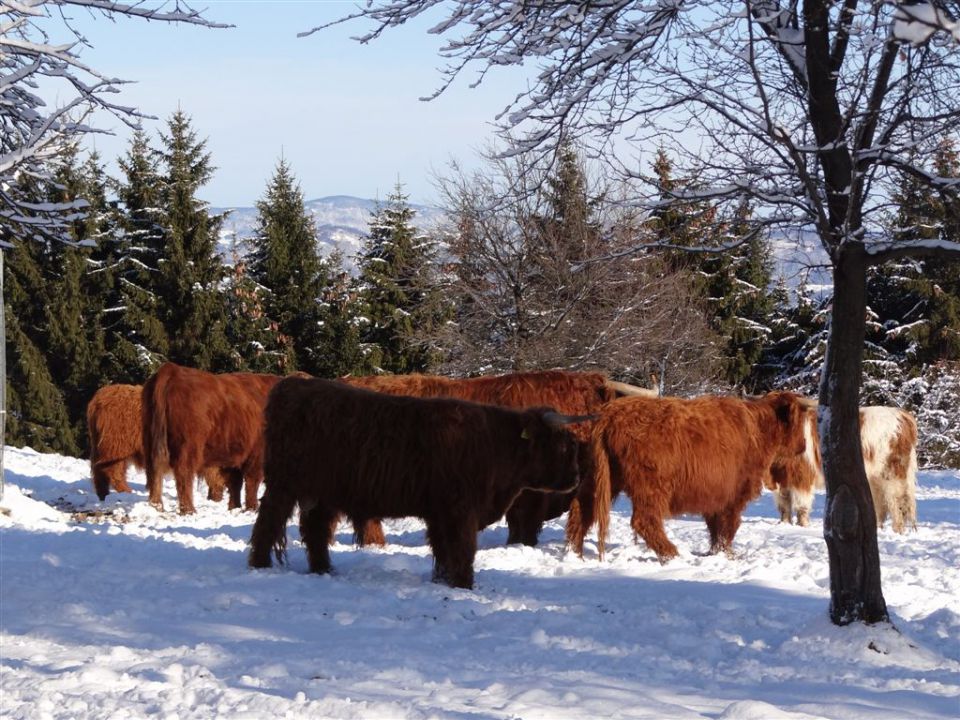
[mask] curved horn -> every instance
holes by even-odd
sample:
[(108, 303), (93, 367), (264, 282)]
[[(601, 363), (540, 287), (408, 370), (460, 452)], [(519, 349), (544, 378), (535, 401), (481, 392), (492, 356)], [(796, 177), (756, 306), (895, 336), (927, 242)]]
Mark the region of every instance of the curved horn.
[(818, 408), (819, 404), (818, 400), (811, 398), (803, 396), (799, 396), (798, 401), (803, 407), (810, 409), (814, 409)]
[(596, 419), (599, 415), (593, 414), (573, 416), (561, 414), (554, 411), (546, 411), (542, 416), (544, 421), (550, 426), (554, 428), (559, 428), (571, 424), (588, 421)]
[(606, 379), (605, 382), (606, 386), (622, 395), (629, 396), (651, 397), (653, 398), (660, 397), (660, 392), (656, 389), (644, 388), (617, 381)]

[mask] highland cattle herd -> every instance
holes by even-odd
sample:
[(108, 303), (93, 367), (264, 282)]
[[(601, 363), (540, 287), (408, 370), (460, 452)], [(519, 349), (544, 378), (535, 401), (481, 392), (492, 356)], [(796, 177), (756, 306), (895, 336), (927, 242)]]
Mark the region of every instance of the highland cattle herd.
[[(659, 397), (655, 391), (613, 381), (598, 373), (549, 371), (460, 379), (424, 375), (349, 377), (333, 380), (245, 373), (213, 374), (166, 362), (142, 387), (116, 384), (99, 389), (88, 405), (91, 476), (97, 497), (130, 490), (125, 477), (129, 464), (146, 470), (149, 503), (162, 510), (162, 481), (170, 473), (175, 479), (180, 513), (193, 513), (193, 487), (198, 476), (207, 482), (209, 499), (220, 500), (226, 489), (231, 507), (257, 510), (260, 484), (266, 484), (250, 542), (249, 566), (266, 567), (285, 555), (287, 523), (298, 506), (301, 537), (313, 573), (331, 570), (329, 547), (338, 521), (350, 519), (358, 544), (385, 544), (381, 518), (417, 517), (424, 521), (434, 561), (434, 579), (458, 587), (472, 588), (478, 532), (506, 515), (510, 543), (536, 544), (542, 524), (567, 512), (566, 543), (582, 556), (585, 536), (595, 524), (602, 559), (611, 504), (621, 492), (632, 501), (631, 527), (664, 564), (678, 553), (664, 529), (664, 519), (687, 513), (702, 514), (709, 532), (711, 553), (730, 553), (744, 508), (766, 487), (774, 493), (782, 521), (807, 525), (815, 489), (823, 485), (814, 402), (790, 392), (772, 392), (760, 397)], [(896, 533), (916, 524), (916, 422), (910, 413), (895, 408), (865, 407), (860, 410), (862, 451), (879, 527), (889, 517)]]

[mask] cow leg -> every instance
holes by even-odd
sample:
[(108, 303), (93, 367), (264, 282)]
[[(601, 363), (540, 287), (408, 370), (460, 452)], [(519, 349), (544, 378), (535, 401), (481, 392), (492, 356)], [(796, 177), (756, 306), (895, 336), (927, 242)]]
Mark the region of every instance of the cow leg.
[(886, 501), (881, 480), (875, 477), (868, 477), (868, 481), (874, 506), (876, 517), (877, 527), (882, 529), (887, 517)]
[(662, 515), (654, 514), (644, 500), (638, 498), (633, 501), (633, 509), (631, 523), (634, 533), (643, 539), (645, 543), (657, 556), (660, 563), (665, 563), (678, 555), (678, 550), (666, 535), (663, 523)]
[(742, 512), (742, 507), (728, 508), (718, 515), (717, 533), (718, 535), (718, 543), (711, 546), (711, 553), (717, 553), (721, 551), (730, 556), (732, 556), (733, 539), (740, 525)]
[(587, 528), (593, 524), (593, 500), (592, 495), (590, 497), (582, 496), (575, 498), (571, 504), (568, 514), (565, 535), (567, 545), (575, 551), (579, 557), (583, 557), (583, 546)]
[(148, 500), (151, 506), (162, 512), (164, 510), (162, 496), (163, 473), (158, 470), (153, 473), (147, 472), (146, 485), (148, 493)]
[(354, 526), (355, 538), (356, 543), (362, 547), (366, 545), (375, 545), (382, 547), (386, 545), (386, 541), (381, 521), (378, 519), (362, 519), (356, 518), (353, 522)]
[(905, 525), (908, 524), (915, 530), (917, 526), (916, 521), (916, 506), (915, 493), (911, 487), (908, 485), (902, 492), (899, 498), (899, 505), (901, 516)]
[(526, 490), (520, 493), (508, 509), (506, 513), (508, 528), (508, 537), (507, 544), (522, 544), (532, 547), (537, 545), (539, 533), (542, 528), (543, 520), (546, 514), (546, 507), (549, 499), (546, 493)]
[[(904, 520), (902, 510), (901, 499), (899, 496), (887, 497), (887, 502), (891, 519), (892, 529), (897, 533), (902, 534), (905, 530)], [(892, 492), (888, 495), (895, 495)]]
[(174, 469), (174, 473), (179, 507), (179, 513), (183, 515), (196, 513), (193, 501), (193, 485), (194, 473), (181, 466)]
[(268, 487), (256, 519), (251, 536), (251, 548), (248, 562), (251, 567), (262, 568), (271, 566), (271, 550), (275, 550), (278, 560), (282, 561), (282, 557), (286, 543), (286, 526), (296, 503), (296, 498), (292, 493)]
[(328, 543), (332, 545), (334, 543), (335, 539), (336, 532), (339, 526), (340, 522), (342, 518), (342, 513), (336, 513), (331, 519), (329, 529), (329, 539)]
[(811, 511), (813, 503), (813, 489), (811, 489), (802, 492), (797, 490), (791, 491), (791, 497), (793, 505), (796, 509), (797, 525), (806, 528), (809, 524), (809, 515)]
[(710, 538), (710, 554), (715, 554), (719, 551), (720, 545), (720, 515), (715, 513), (713, 514), (704, 514), (703, 516), (707, 526)]
[(126, 479), (127, 467), (128, 463), (124, 460), (120, 460), (108, 469), (107, 473), (110, 479), (110, 485), (114, 491), (128, 493), (132, 491)]
[[(587, 533), (596, 521), (594, 504), (595, 500), (596, 478), (597, 466), (590, 443), (584, 442), (578, 445), (578, 462), (580, 470), (581, 483), (574, 495), (569, 508), (565, 533), (566, 542), (582, 559), (584, 541)], [(622, 485), (617, 477), (610, 476), (612, 494), (615, 485), (618, 493)]]
[(227, 468), (222, 470), (225, 476), (225, 482), (228, 498), (228, 509), (232, 510), (240, 508), (240, 499), (243, 483), (243, 474), (239, 469), (233, 468)]
[(214, 502), (220, 502), (223, 498), (224, 491), (226, 486), (226, 478), (224, 473), (220, 468), (210, 467), (205, 469), (200, 473), (207, 487), (207, 499)]
[(301, 538), (306, 548), (310, 572), (324, 574), (330, 572), (331, 566), (329, 547), (331, 540), (331, 525), (338, 515), (323, 505), (317, 505), (306, 511), (301, 504), (300, 524)]
[(793, 516), (793, 507), (791, 491), (780, 484), (775, 497), (776, 505), (780, 515), (780, 521), (788, 524), (792, 524)]
[(259, 489), (263, 478), (262, 471), (253, 471), (248, 468), (244, 473), (244, 510), (255, 512), (259, 505), (258, 496)]
[(477, 546), (477, 523), (475, 519), (451, 518), (444, 518), (439, 520), (428, 521), (427, 530), (428, 539), (434, 555), (434, 569), (432, 578), (434, 582), (444, 582), (453, 587), (472, 589), (474, 575), (473, 564)]

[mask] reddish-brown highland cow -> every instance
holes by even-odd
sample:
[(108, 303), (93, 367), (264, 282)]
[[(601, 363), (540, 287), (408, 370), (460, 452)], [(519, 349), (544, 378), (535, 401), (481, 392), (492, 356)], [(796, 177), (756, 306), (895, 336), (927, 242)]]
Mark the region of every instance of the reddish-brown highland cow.
[[(889, 515), (894, 532), (903, 533), (908, 525), (916, 528), (916, 505), (915, 492), (917, 467), (916, 446), (918, 438), (916, 420), (910, 412), (898, 408), (879, 406), (868, 406), (860, 409), (860, 432), (864, 465), (874, 504), (878, 527), (882, 527)], [(805, 525), (813, 500), (813, 488), (824, 486), (820, 463), (819, 441), (814, 418), (812, 422), (812, 441), (815, 458), (815, 471), (811, 472), (807, 463), (800, 461), (792, 461), (782, 466), (774, 466), (771, 478), (771, 489), (777, 490), (776, 501), (783, 521), (790, 522), (795, 509), (798, 524)]]
[(268, 392), (282, 378), (276, 375), (244, 373), (214, 374), (181, 366), (167, 362), (144, 384), (142, 422), (148, 494), (151, 504), (162, 510), (162, 480), (168, 467), (175, 476), (180, 514), (194, 513), (192, 479), (203, 468), (212, 466), (226, 468), (232, 507), (238, 506), (240, 488), (245, 479), (245, 508), (254, 511), (257, 506), (257, 494), (262, 476), (262, 416)]
[(297, 503), (300, 508), (300, 528), (311, 571), (321, 573), (330, 571), (329, 545), (332, 520), (342, 512), (359, 528), (370, 518), (419, 517), (426, 522), (428, 541), (434, 554), (434, 577), (453, 586), (471, 588), (478, 530), (500, 518), (521, 490), (569, 491), (578, 485), (577, 440), (563, 425), (570, 419), (546, 409), (514, 410), (444, 398), (427, 399), (387, 395), (329, 380), (288, 378), (279, 383), (271, 393), (265, 412), (265, 492), (252, 534), (249, 564), (253, 567), (270, 567), (272, 549), (282, 561), (286, 537), (286, 525)]
[[(577, 372), (554, 370), (457, 379), (427, 375), (386, 375), (340, 378), (343, 382), (388, 394), (421, 397), (446, 397), (511, 408), (550, 407), (563, 414), (586, 415), (597, 413), (604, 402), (627, 395), (657, 396), (657, 392), (610, 380), (600, 373)], [(544, 522), (562, 515), (570, 506), (574, 493), (550, 493), (524, 490), (506, 512), (508, 528), (508, 544), (519, 543), (535, 547)], [(580, 456), (589, 449), (589, 426), (585, 423), (570, 426), (581, 445)], [(364, 530), (364, 537), (358, 537), (359, 542), (370, 542), (370, 536), (383, 544), (383, 534), (379, 522), (371, 521)]]
[(593, 428), (594, 487), (599, 555), (603, 556), (611, 502), (623, 490), (632, 500), (632, 528), (663, 563), (676, 556), (678, 550), (665, 534), (663, 519), (685, 513), (703, 514), (710, 532), (711, 552), (730, 552), (746, 504), (758, 496), (774, 461), (804, 453), (805, 400), (791, 392), (774, 392), (755, 400), (709, 396), (690, 399), (666, 398), (627, 398), (607, 403)]
[[(115, 384), (101, 387), (87, 405), (87, 422), (92, 483), (99, 500), (103, 501), (111, 490), (118, 492), (131, 492), (125, 476), (129, 465), (137, 469), (145, 468), (142, 438), (142, 387), (138, 385)], [(221, 501), (227, 480), (218, 468), (207, 468), (201, 473), (208, 487), (208, 499)], [(231, 506), (236, 501), (231, 496)]]

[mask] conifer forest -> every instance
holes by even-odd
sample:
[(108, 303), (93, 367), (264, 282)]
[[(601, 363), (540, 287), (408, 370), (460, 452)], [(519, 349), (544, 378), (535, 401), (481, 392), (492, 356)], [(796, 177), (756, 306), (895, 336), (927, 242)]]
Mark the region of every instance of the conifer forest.
[[(803, 269), (777, 273), (774, 236), (758, 232), (732, 250), (696, 253), (669, 247), (714, 249), (741, 232), (731, 223), (718, 223), (709, 201), (693, 201), (642, 214), (619, 201), (626, 191), (568, 142), (551, 163), (520, 153), (508, 161), (494, 156), (469, 174), (454, 166), (438, 182), (445, 221), (422, 232), (401, 183), (377, 206), (357, 256), (321, 252), (292, 161), (281, 159), (264, 183), (253, 236), (221, 243), (226, 215), (213, 213), (201, 197), (217, 163), (185, 111), (176, 111), (155, 138), (138, 130), (110, 176), (104, 158), (76, 144), (55, 160), (48, 177), (25, 180), (22, 192), (36, 203), (74, 204), (66, 242), (40, 237), (7, 254), (4, 276), (7, 342), (8, 444), (78, 456), (86, 453), (85, 407), (93, 393), (106, 383), (142, 383), (165, 360), (215, 372), (305, 372), (320, 377), (388, 373), (433, 372), (459, 376), (541, 369), (600, 370), (621, 381), (657, 386), (664, 394), (791, 389), (815, 396), (826, 344), (830, 287), (811, 283)], [(922, 466), (960, 467), (960, 272), (948, 260), (900, 259), (871, 268), (862, 404), (900, 406), (916, 413), (920, 427), (919, 455)], [(902, 239), (960, 238), (957, 210), (905, 179), (887, 212), (889, 232)], [(649, 166), (647, 182), (667, 195), (696, 185), (663, 149)], [(929, 169), (942, 177), (960, 175), (956, 138), (944, 137)]]

